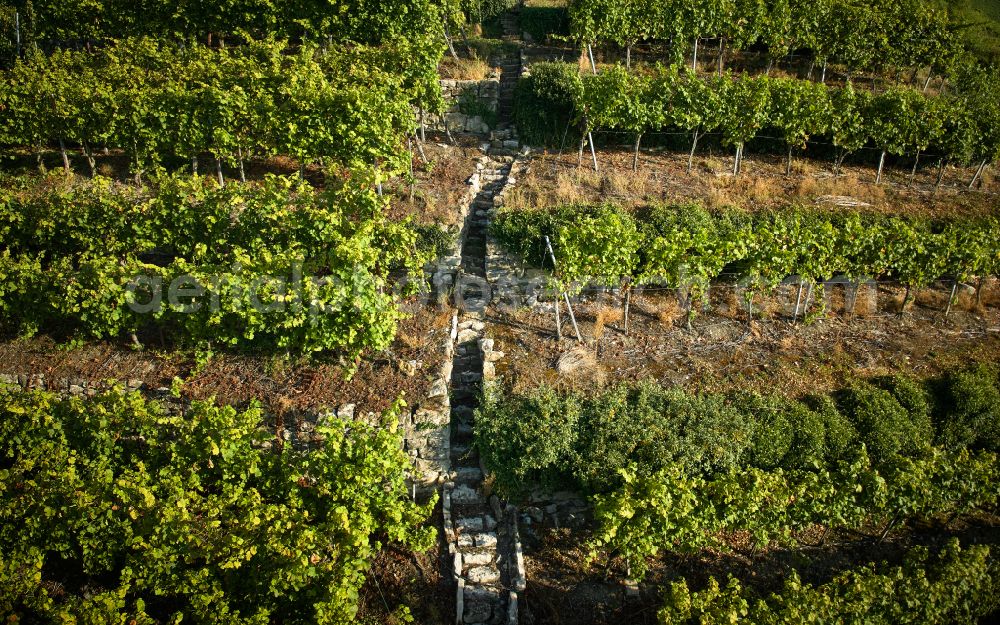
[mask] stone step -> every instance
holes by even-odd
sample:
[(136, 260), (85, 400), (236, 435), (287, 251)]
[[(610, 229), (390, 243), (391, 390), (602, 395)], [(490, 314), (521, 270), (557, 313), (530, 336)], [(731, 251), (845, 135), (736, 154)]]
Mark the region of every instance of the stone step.
[(474, 534), (460, 534), (457, 541), (459, 549), (480, 548), (491, 548), (495, 549), (497, 545), (497, 536), (495, 532), (483, 532)]
[[(488, 566), (480, 566), (472, 567), (464, 572), (464, 576), (468, 582), (476, 584), (494, 584), (500, 582), (500, 572), (497, 567), (490, 565)], [(476, 602), (471, 602), (465, 605), (466, 620), (470, 611), (476, 606)], [(483, 603), (486, 609), (490, 608), (489, 604)], [(466, 622), (478, 622), (478, 620), (468, 621)]]
[(474, 447), (471, 435), (466, 443), (461, 442), (455, 439), (453, 433), (453, 440), (450, 448), (451, 458), (450, 458), (452, 467), (457, 469), (462, 464), (471, 468), (478, 467), (478, 450)]
[(457, 424), (453, 423), (451, 434), (451, 455), (460, 457), (470, 451), (474, 436), (474, 425), (470, 422), (468, 423), (461, 423)]
[(494, 531), (497, 525), (496, 520), (489, 514), (472, 516), (459, 518), (455, 520), (455, 529), (463, 533), (471, 534)]
[(475, 354), (469, 354), (465, 355), (457, 355), (453, 360), (453, 378), (454, 376), (454, 372), (458, 370), (464, 370), (481, 371), (482, 365), (482, 357)]
[(483, 480), (484, 476), (481, 469), (478, 467), (459, 467), (455, 469), (455, 482), (470, 485), (477, 485)]
[(463, 505), (483, 505), (484, 501), (481, 495), (474, 489), (465, 484), (456, 486), (451, 493), (452, 504), (458, 506)]
[(463, 403), (478, 404), (479, 395), (478, 391), (460, 390), (456, 389), (452, 396), (452, 401), (458, 401)]

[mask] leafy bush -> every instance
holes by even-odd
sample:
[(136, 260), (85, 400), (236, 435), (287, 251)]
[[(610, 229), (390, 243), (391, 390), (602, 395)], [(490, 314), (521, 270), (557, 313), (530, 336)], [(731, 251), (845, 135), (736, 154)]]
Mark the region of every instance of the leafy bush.
[(790, 468), (804, 468), (823, 463), (824, 459), (839, 460), (839, 457), (828, 457), (826, 447), (826, 423), (823, 415), (812, 410), (803, 402), (789, 400), (785, 400), (786, 419), (791, 425), (794, 436), (783, 466)]
[(468, 21), (481, 24), (496, 18), (517, 5), (517, 0), (463, 0), (462, 5), (462, 9), (467, 17)]
[(790, 451), (794, 435), (791, 423), (785, 415), (786, 404), (778, 397), (766, 397), (756, 394), (744, 394), (737, 397), (736, 403), (748, 414), (753, 431), (753, 439), (751, 456), (753, 465), (762, 468), (769, 469), (783, 466), (785, 458)]
[(690, 473), (725, 471), (741, 466), (749, 443), (746, 423), (740, 413), (718, 396), (696, 396), (677, 389), (665, 389), (649, 382), (635, 387), (619, 386), (584, 401), (580, 434), (573, 464), (575, 477), (586, 491), (601, 492), (620, 484), (620, 470), (633, 467), (640, 477), (649, 475), (670, 464), (678, 464)]
[(569, 19), (567, 10), (563, 7), (531, 7), (525, 6), (520, 9), (520, 26), (522, 31), (527, 33), (535, 42), (543, 43), (551, 39), (553, 35), (562, 37), (569, 36)]
[[(496, 472), (498, 485), (507, 492), (519, 492), (533, 480), (562, 485), (575, 483), (584, 493), (605, 493), (621, 487), (624, 472), (642, 481), (660, 472), (678, 470), (685, 476), (711, 478), (749, 471), (830, 476), (863, 456), (862, 468), (873, 466), (893, 480), (917, 474), (909, 468), (923, 461), (928, 476), (941, 471), (941, 449), (932, 447), (927, 421), (930, 405), (922, 383), (902, 377), (880, 381), (893, 392), (863, 381), (837, 394), (842, 411), (832, 395), (810, 396), (801, 401), (763, 394), (696, 394), (677, 388), (666, 388), (651, 382), (617, 386), (590, 394), (544, 388), (524, 394), (489, 398), (477, 416), (477, 438), (487, 465)], [(963, 398), (955, 422), (979, 424), (964, 439), (972, 443), (951, 445), (950, 454), (970, 454), (966, 446), (990, 449), (989, 436), (996, 389), (992, 385), (994, 370), (983, 368), (948, 378)], [(959, 483), (944, 474), (941, 481), (956, 491)], [(970, 438), (975, 431), (983, 432), (983, 438)]]
[(324, 439), (308, 452), (266, 448), (272, 436), (262, 428), (258, 407), (243, 412), (196, 401), (184, 415), (171, 415), (137, 395), (110, 392), (86, 399), (61, 399), (47, 392), (0, 392), (0, 611), (13, 622), (41, 622), (257, 624), (273, 622), (351, 624), (358, 609), (358, 595), (373, 557), (387, 540), (423, 551), (434, 543), (434, 529), (420, 527), (434, 506), (417, 506), (407, 497), (406, 478), (412, 467), (396, 429), (397, 411), (386, 412), (381, 428), (333, 419), (316, 429)]
[(488, 396), (477, 412), (475, 431), (476, 443), (485, 463), (494, 471), (497, 489), (506, 493), (518, 493), (530, 481), (553, 484), (561, 480), (568, 472), (565, 462), (572, 454), (581, 417), (581, 407), (576, 395), (562, 395), (550, 387), (542, 387), (529, 394), (513, 397)]
[(910, 418), (923, 440), (933, 440), (934, 434), (934, 428), (932, 418), (933, 408), (930, 395), (924, 385), (911, 377), (902, 375), (896, 375), (885, 381), (884, 385), (909, 414)]
[(579, 439), (574, 459), (574, 477), (587, 491), (601, 491), (619, 480), (618, 471), (635, 463), (640, 466), (643, 473), (674, 459), (681, 448), (678, 431), (664, 427), (664, 395), (660, 389), (645, 385), (633, 392), (624, 384), (585, 401), (585, 416), (581, 423)]
[(416, 247), (426, 259), (437, 259), (450, 253), (458, 234), (453, 227), (447, 229), (438, 224), (414, 224), (412, 228), (416, 235)]
[(1000, 390), (997, 383), (998, 379), (996, 367), (982, 365), (971, 369), (953, 373), (947, 381), (948, 397), (951, 410), (940, 416), (937, 424), (939, 441), (943, 445), (949, 448), (973, 447), (997, 451), (1000, 447)]
[(808, 397), (806, 401), (823, 422), (824, 436), (824, 457), (829, 464), (845, 457), (850, 449), (854, 448), (858, 436), (855, 428), (849, 419), (839, 411), (835, 402), (829, 395)]
[(844, 401), (845, 411), (858, 431), (860, 438), (868, 447), (873, 461), (877, 464), (886, 462), (898, 454), (908, 455), (916, 453), (926, 448), (930, 442), (923, 431), (914, 422), (907, 411), (892, 394), (869, 383), (859, 383), (844, 393)]
[(676, 400), (671, 406), (671, 419), (683, 434), (685, 449), (682, 458), (691, 470), (709, 473), (733, 470), (745, 465), (751, 442), (746, 419), (739, 409), (729, 404), (723, 396), (710, 394), (694, 396), (689, 394), (685, 395), (679, 390), (675, 390)]
[(573, 64), (553, 62), (533, 64), (530, 75), (521, 78), (516, 85), (514, 100), (514, 117), (519, 136), (523, 142), (538, 146), (560, 147), (564, 139), (571, 141), (580, 135), (566, 130), (576, 121), (576, 103), (582, 95), (583, 84), (577, 67)]

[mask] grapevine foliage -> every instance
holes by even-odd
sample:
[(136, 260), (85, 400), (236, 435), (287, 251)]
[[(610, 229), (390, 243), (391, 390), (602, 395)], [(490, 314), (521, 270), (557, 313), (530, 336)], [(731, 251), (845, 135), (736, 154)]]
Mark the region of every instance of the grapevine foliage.
[(764, 287), (774, 286), (793, 274), (807, 281), (844, 275), (854, 279), (890, 277), (916, 289), (944, 276), (991, 276), (1000, 271), (1000, 224), (995, 217), (959, 218), (936, 224), (924, 219), (868, 214), (835, 214), (805, 209), (749, 214), (734, 210), (710, 213), (695, 205), (650, 208), (634, 218), (613, 207), (569, 207), (537, 211), (507, 211), (500, 213), (491, 227), (498, 240), (526, 260), (541, 259), (541, 238), (551, 236), (558, 257), (567, 259), (560, 269), (560, 277), (569, 282), (617, 283), (624, 277), (636, 283), (691, 288), (702, 294), (710, 280), (717, 278), (725, 267), (738, 268), (750, 283)]
[[(425, 253), (418, 252), (416, 232), (405, 222), (392, 222), (383, 213), (384, 204), (363, 178), (321, 191), (294, 179), (268, 176), (261, 185), (218, 185), (200, 178), (164, 177), (145, 190), (117, 186), (103, 177), (78, 185), (54, 176), (50, 183), (0, 191), (4, 241), (0, 250), (0, 324), (26, 335), (41, 329), (59, 334), (109, 339), (158, 327), (181, 344), (197, 347), (223, 346), (254, 347), (300, 352), (337, 351), (353, 359), (366, 349), (382, 350), (391, 343), (401, 314), (388, 281), (390, 272), (401, 269), (420, 276)], [(175, 285), (177, 298), (170, 300), (171, 283)]]
[(0, 398), (0, 609), (4, 614), (53, 622), (214, 623), (351, 623), (358, 608), (358, 594), (373, 556), (387, 543), (400, 543), (422, 551), (433, 543), (433, 529), (419, 527), (431, 510), (407, 499), (405, 481), (410, 465), (396, 428), (397, 409), (384, 414), (382, 428), (330, 419), (316, 429), (323, 441), (308, 453), (285, 446), (279, 451), (266, 449), (259, 408), (242, 411), (196, 401), (184, 415), (171, 414), (136, 394), (110, 392), (90, 398), (61, 399), (46, 392), (2, 392)]
[(905, 67), (931, 67), (937, 70), (949, 70), (962, 52), (947, 11), (935, 3), (924, 0), (906, 0), (876, 6), (844, 0), (790, 0), (778, 2), (762, 2), (751, 0), (708, 0), (694, 4), (678, 0), (643, 2), (636, 0), (574, 0), (569, 9), (571, 32), (575, 39), (585, 44), (614, 44), (627, 48), (641, 41), (670, 43), (667, 54), (670, 61), (681, 61), (687, 47), (700, 38), (721, 38), (733, 49), (748, 51), (756, 45), (763, 47), (769, 59), (777, 59), (797, 49), (809, 49), (818, 61), (837, 60), (855, 70), (884, 66)]
[(293, 53), (282, 41), (265, 41), (216, 50), (199, 45), (179, 49), (150, 39), (134, 39), (92, 52), (57, 50), (49, 55), (33, 52), (0, 77), (0, 143), (38, 150), (51, 144), (82, 147), (94, 175), (94, 156), (100, 148), (119, 148), (129, 156), (135, 174), (162, 167), (167, 155), (189, 159), (208, 152), (221, 162), (236, 164), (251, 156), (291, 156), (304, 163), (320, 161), (351, 169), (379, 169), (394, 174), (405, 169), (405, 135), (413, 129), (413, 102), (434, 110), (440, 99), (437, 82), (407, 68), (402, 59), (417, 54), (406, 42), (380, 48), (357, 46), (341, 51), (324, 50), (312, 45), (300, 45)]
[(719, 132), (725, 145), (740, 146), (757, 137), (764, 128), (775, 128), (790, 148), (805, 149), (811, 138), (826, 138), (838, 148), (838, 165), (847, 154), (869, 145), (895, 155), (918, 154), (931, 150), (951, 161), (964, 164), (996, 161), (1000, 154), (1000, 76), (984, 70), (966, 69), (957, 76), (954, 89), (944, 96), (927, 96), (907, 88), (892, 88), (875, 95), (855, 89), (851, 83), (839, 88), (803, 80), (757, 76), (696, 77), (690, 70), (659, 66), (644, 72), (630, 72), (616, 65), (598, 74), (580, 76), (574, 65), (546, 64), (537, 77), (528, 77), (519, 95), (518, 124), (532, 140), (560, 146), (558, 124), (551, 126), (551, 111), (565, 111), (570, 98), (579, 131), (605, 130), (639, 134), (675, 130), (699, 134)]
[(915, 547), (907, 553), (901, 565), (879, 569), (870, 565), (850, 569), (821, 586), (804, 583), (794, 570), (781, 589), (761, 600), (732, 577), (724, 587), (712, 577), (704, 590), (691, 591), (685, 580), (672, 583), (658, 617), (660, 625), (723, 625), (743, 620), (762, 625), (776, 625), (790, 623), (842, 623), (846, 625), (894, 625), (901, 624), (926, 625), (976, 621), (997, 608), (996, 594), (1000, 587), (1000, 574), (987, 546), (978, 545), (962, 548), (957, 539), (951, 539), (938, 554), (932, 556), (926, 547)]

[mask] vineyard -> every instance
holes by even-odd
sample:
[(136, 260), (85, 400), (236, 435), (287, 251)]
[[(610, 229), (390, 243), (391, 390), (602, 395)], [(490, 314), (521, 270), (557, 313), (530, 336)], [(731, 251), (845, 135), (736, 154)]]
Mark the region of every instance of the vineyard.
[(991, 623), (1000, 616), (1000, 226), (996, 171), (1000, 155), (1000, 15), (980, 0), (900, 0), (882, 5), (844, 0), (520, 0), (167, 3), (150, 0), (0, 0), (0, 620), (6, 623), (481, 625), (791, 623)]
[(536, 213), (503, 212), (493, 224), (497, 239), (526, 259), (543, 259), (546, 239), (550, 237), (560, 252), (559, 279), (573, 289), (601, 283), (611, 286), (658, 285), (685, 291), (688, 323), (696, 312), (696, 299), (704, 296), (712, 280), (726, 276), (739, 279), (745, 284), (749, 307), (756, 291), (772, 289), (794, 276), (799, 286), (798, 299), (802, 301), (802, 287), (841, 275), (853, 284), (890, 276), (908, 289), (902, 307), (909, 305), (911, 292), (947, 276), (955, 282), (978, 278), (977, 301), (981, 301), (981, 285), (1000, 268), (998, 225), (994, 217), (937, 223), (911, 219), (844, 213), (834, 215), (792, 209), (778, 213), (749, 216), (735, 211), (713, 215), (697, 206), (653, 208), (636, 218), (611, 207), (575, 208)]
[[(829, 87), (818, 83), (790, 78), (750, 77), (698, 77), (684, 69), (659, 67), (647, 74), (633, 73), (618, 65), (597, 75), (582, 77), (569, 66), (539, 65), (524, 87), (523, 99), (530, 107), (547, 105), (547, 98), (563, 110), (564, 119), (534, 120), (532, 111), (519, 112), (519, 121), (535, 139), (565, 146), (569, 128), (574, 125), (587, 136), (597, 129), (631, 133), (636, 138), (633, 170), (637, 168), (642, 138), (644, 134), (673, 129), (691, 136), (688, 174), (701, 137), (718, 131), (722, 144), (735, 150), (733, 173), (740, 173), (744, 145), (769, 128), (787, 145), (787, 174), (790, 170), (794, 151), (806, 149), (810, 139), (822, 138), (835, 148), (835, 170), (852, 153), (870, 144), (880, 151), (876, 181), (881, 180), (886, 155), (912, 155), (915, 174), (922, 153), (935, 153), (941, 172), (948, 162), (978, 165), (969, 188), (974, 187), (987, 163), (995, 161), (1000, 150), (1000, 85), (994, 77), (973, 73), (960, 76), (950, 96), (928, 96), (902, 87), (874, 94), (851, 86)], [(559, 126), (565, 127), (561, 141), (557, 138)], [(568, 95), (573, 105), (567, 109), (564, 100)], [(594, 168), (599, 167), (596, 153), (593, 157)]]

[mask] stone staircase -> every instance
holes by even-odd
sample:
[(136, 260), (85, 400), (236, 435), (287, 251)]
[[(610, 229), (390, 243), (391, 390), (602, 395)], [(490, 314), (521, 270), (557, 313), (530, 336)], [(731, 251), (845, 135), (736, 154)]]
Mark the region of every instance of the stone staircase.
[(498, 105), (498, 122), (501, 128), (513, 123), (514, 95), (516, 86), (521, 74), (522, 66), (520, 49), (516, 52), (509, 53), (501, 57), (499, 64), (501, 69)]
[(516, 512), (502, 503), (484, 487), (485, 473), (474, 445), (474, 418), (483, 390), (484, 367), (492, 368), (492, 341), (485, 337), (485, 312), (492, 296), (485, 272), (487, 230), (495, 195), (506, 185), (513, 158), (509, 156), (490, 156), (479, 171), (481, 191), (474, 199), (462, 233), (461, 264), (455, 283), (455, 299), (459, 312), (451, 381), (450, 463), (453, 480), (444, 489), (444, 524), (457, 585), (456, 622), (460, 625), (517, 625), (517, 591), (523, 588), (523, 565), (517, 555)]

